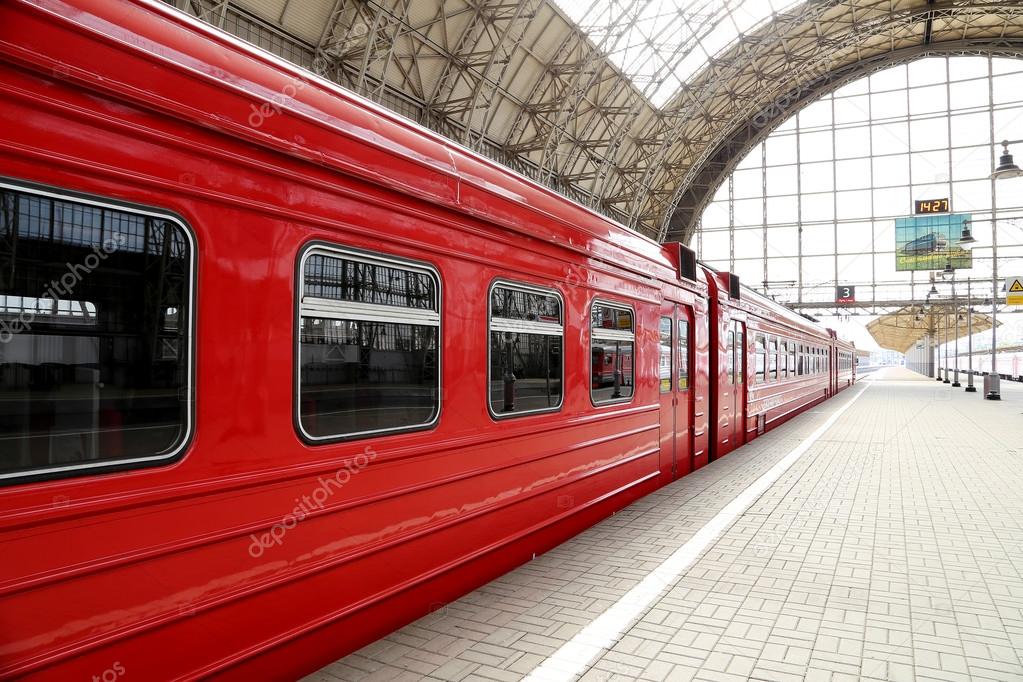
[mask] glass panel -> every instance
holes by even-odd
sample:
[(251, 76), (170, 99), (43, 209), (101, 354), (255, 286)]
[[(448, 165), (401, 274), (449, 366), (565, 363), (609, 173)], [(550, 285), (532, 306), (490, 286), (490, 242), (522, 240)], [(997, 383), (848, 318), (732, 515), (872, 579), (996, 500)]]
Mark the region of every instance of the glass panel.
[(736, 383), (740, 385), (744, 383), (744, 369), (746, 357), (745, 350), (745, 335), (740, 329), (736, 333), (736, 342), (735, 349), (736, 361), (735, 365), (736, 369)]
[(799, 137), (799, 144), (800, 162), (805, 164), (810, 162), (825, 161), (834, 158), (833, 143), (833, 134), (831, 130), (827, 130), (817, 132), (801, 133)]
[(438, 327), (422, 325), (326, 319), (303, 316), (301, 324), (300, 369), (300, 419), (305, 432), (314, 437), (340, 436), (426, 425), (434, 419), (439, 409), (438, 360)]
[(633, 314), (631, 310), (608, 306), (598, 303), (592, 307), (591, 326), (592, 330), (607, 329), (630, 332), (634, 332), (633, 319)]
[(769, 374), (772, 380), (778, 380), (778, 345), (776, 339), (772, 338), (770, 342), (769, 363)]
[(366, 262), (334, 256), (315, 254), (306, 259), (305, 268), (304, 296), (342, 301), (429, 310), (437, 310), (437, 288), (434, 278), (429, 274), (393, 266)]
[(865, 189), (870, 187), (871, 181), (871, 165), (869, 159), (864, 159), (841, 160), (836, 163), (836, 175), (837, 189), (842, 190)]
[(679, 342), (678, 359), (678, 390), (687, 390), (689, 386), (689, 324), (688, 320), (678, 320), (678, 338)]
[(659, 384), (661, 393), (670, 393), (672, 382), (671, 376), (672, 370), (672, 319), (668, 317), (661, 317), (660, 322), (659, 357)]
[(529, 291), (507, 287), (494, 286), (491, 296), (491, 317), (516, 320), (562, 324), (561, 300), (556, 296), (548, 293)]
[(0, 190), (0, 474), (171, 454), (184, 440), (189, 422), (191, 245), (182, 227), (168, 220), (67, 200), (53, 199), (11, 190)]
[(766, 381), (766, 358), (763, 346), (762, 340), (758, 340), (756, 353), (755, 354), (755, 362), (756, 382), (759, 383)]
[(555, 409), (560, 406), (562, 393), (562, 338), (552, 335), (490, 331), (490, 408), (497, 415)]
[(727, 335), (726, 347), (725, 351), (726, 357), (726, 370), (729, 383), (735, 384), (734, 353), (734, 331), (729, 331)]
[(592, 366), (592, 398), (595, 403), (600, 403), (631, 398), (633, 391), (633, 356), (634, 344), (630, 341), (602, 341), (596, 340), (591, 344)]

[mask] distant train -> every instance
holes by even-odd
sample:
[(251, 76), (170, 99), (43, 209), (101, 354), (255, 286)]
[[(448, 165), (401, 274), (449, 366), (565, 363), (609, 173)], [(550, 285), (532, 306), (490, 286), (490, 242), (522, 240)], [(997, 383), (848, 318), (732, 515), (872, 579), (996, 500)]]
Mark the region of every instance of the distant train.
[(469, 151), (157, 2), (118, 0), (10, 1), (0, 4), (0, 86), (3, 90), (0, 201), (0, 478), (0, 679), (293, 678), (335, 660), (565, 540), (616, 510), (725, 454), (854, 383), (853, 348), (830, 331), (741, 286), (736, 277), (700, 266), (684, 245), (654, 243)]
[(948, 245), (948, 240), (944, 235), (934, 232), (917, 238), (901, 246), (899, 250), (903, 255), (919, 255), (932, 253), (946, 250)]

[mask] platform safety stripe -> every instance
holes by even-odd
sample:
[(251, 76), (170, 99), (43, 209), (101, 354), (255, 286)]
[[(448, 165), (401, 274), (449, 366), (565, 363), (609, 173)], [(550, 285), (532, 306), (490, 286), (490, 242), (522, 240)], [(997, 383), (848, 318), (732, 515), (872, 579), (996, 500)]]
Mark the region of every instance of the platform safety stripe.
[(638, 584), (531, 672), (525, 680), (533, 682), (569, 682), (585, 672), (588, 665), (603, 651), (612, 647), (623, 634), (666, 589), (672, 587), (686, 569), (735, 521), (795, 462), (859, 399), (872, 382), (865, 382), (863, 388), (850, 400), (835, 411), (824, 423), (728, 504), (711, 520)]

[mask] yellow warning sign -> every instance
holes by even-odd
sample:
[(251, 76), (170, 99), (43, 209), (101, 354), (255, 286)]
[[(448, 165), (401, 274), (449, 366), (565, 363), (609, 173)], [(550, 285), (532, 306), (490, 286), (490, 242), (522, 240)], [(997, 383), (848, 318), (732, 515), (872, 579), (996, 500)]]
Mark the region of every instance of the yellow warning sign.
[(1010, 277), (1005, 281), (1006, 303), (1009, 305), (1023, 305), (1023, 277)]

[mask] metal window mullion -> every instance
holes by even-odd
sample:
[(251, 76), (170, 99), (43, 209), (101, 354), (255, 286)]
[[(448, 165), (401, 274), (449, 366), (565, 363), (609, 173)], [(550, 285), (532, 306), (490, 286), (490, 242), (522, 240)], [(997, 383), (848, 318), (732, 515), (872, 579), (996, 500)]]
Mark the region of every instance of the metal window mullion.
[(629, 332), (601, 329), (597, 330), (595, 329), (592, 333), (592, 337), (594, 341), (600, 340), (621, 342), (623, 341), (632, 342), (635, 340), (635, 336), (633, 332)]
[(490, 329), (492, 331), (533, 334), (560, 337), (564, 335), (564, 328), (560, 325), (546, 324), (495, 317), (491, 318)]
[(338, 302), (327, 299), (304, 297), (301, 303), (300, 313), (304, 317), (316, 317), (328, 319), (425, 325), (440, 327), (440, 315), (435, 311), (416, 311), (369, 304), (356, 304), (349, 302)]

